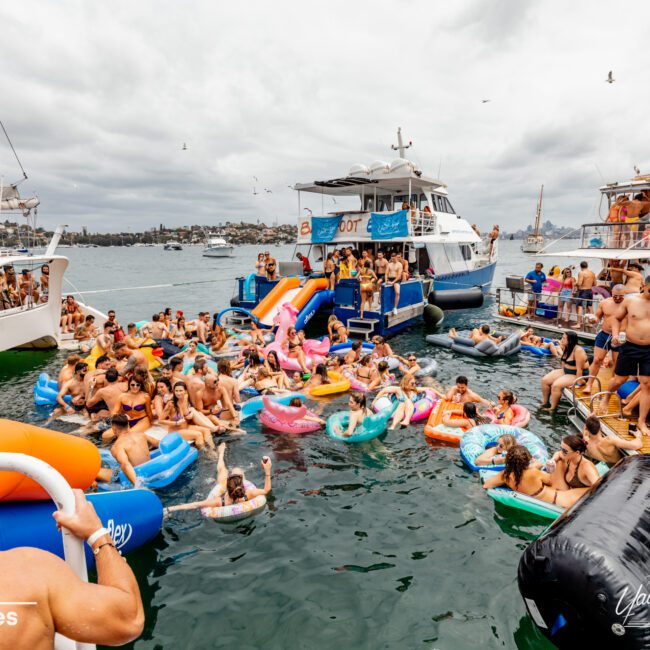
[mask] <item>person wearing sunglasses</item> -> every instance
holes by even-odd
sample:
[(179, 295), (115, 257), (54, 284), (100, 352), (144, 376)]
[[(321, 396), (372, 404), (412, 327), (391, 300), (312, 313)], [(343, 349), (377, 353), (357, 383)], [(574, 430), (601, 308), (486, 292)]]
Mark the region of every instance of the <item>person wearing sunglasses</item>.
[(262, 458), (261, 465), (265, 474), (265, 481), (263, 489), (248, 486), (243, 469), (236, 467), (229, 471), (224, 461), (225, 451), (225, 443), (221, 443), (217, 450), (217, 483), (221, 489), (213, 498), (169, 507), (165, 512), (171, 512), (204, 508), (227, 506), (251, 500), (260, 495), (267, 495), (271, 490), (271, 475), (272, 463), (270, 458), (266, 456)]
[(547, 470), (551, 475), (551, 485), (558, 490), (567, 490), (579, 488), (590, 488), (600, 477), (598, 471), (593, 463), (584, 456), (588, 444), (580, 435), (568, 435), (562, 439), (560, 448), (547, 463)]
[(414, 354), (410, 354), (405, 358), (395, 354), (395, 357), (401, 362), (399, 368), (401, 372), (405, 375), (409, 375), (413, 376), (421, 370), (421, 369)]
[(477, 457), (475, 464), (479, 466), (501, 465), (505, 464), (506, 455), (510, 449), (517, 445), (517, 439), (512, 435), (506, 434), (499, 437), (496, 445), (487, 449), (487, 450)]
[(128, 383), (128, 391), (120, 395), (116, 401), (112, 413), (114, 415), (121, 413), (125, 414), (128, 419), (129, 429), (143, 432), (151, 427), (154, 419), (151, 403), (151, 399), (144, 386), (143, 382), (135, 377), (132, 377)]

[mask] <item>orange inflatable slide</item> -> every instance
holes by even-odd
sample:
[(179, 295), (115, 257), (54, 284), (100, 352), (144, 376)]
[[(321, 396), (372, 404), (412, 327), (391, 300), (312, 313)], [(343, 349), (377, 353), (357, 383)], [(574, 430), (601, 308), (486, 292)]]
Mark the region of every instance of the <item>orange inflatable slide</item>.
[[(0, 452), (22, 453), (43, 460), (63, 475), (72, 488), (89, 489), (96, 477), (101, 465), (99, 450), (91, 441), (72, 435), (45, 429), (32, 425), (0, 418)], [(36, 482), (20, 473), (0, 471), (0, 501), (46, 500), (50, 498), (47, 492)]]
[(425, 435), (430, 438), (458, 445), (466, 428), (453, 427), (443, 424), (443, 418), (445, 414), (449, 414), (454, 418), (463, 418), (463, 409), (462, 404), (453, 403), (442, 398), (438, 403), (430, 415), (424, 430)]

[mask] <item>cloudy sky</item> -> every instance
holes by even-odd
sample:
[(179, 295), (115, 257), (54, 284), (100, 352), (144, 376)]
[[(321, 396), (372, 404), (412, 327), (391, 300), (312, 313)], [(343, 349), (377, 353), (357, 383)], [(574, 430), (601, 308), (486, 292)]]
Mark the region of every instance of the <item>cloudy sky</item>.
[[(50, 3), (25, 0), (0, 7), (2, 67), (0, 115), (30, 177), (21, 188), (23, 196), (36, 192), (41, 198), (40, 222), (47, 227), (63, 222), (76, 229), (83, 224), (97, 232), (233, 220), (294, 222), (298, 205), (290, 184), (344, 175), (352, 164), (395, 157), (389, 148), (399, 125), (414, 145), (408, 154), (428, 173), (445, 181), (457, 212), (486, 228), (494, 222), (515, 230), (532, 220), (540, 184), (545, 183), (544, 217), (563, 225), (577, 224), (596, 215), (601, 182), (630, 178), (635, 164), (650, 174), (650, 129), (647, 124), (650, 89), (648, 81), (650, 2), (493, 0), (442, 2), (438, 0), (291, 2), (285, 1), (203, 2), (75, 0)], [(0, 172), (10, 183), (21, 176), (7, 144), (0, 140)], [(611, 85), (604, 81), (611, 68), (617, 81)]]

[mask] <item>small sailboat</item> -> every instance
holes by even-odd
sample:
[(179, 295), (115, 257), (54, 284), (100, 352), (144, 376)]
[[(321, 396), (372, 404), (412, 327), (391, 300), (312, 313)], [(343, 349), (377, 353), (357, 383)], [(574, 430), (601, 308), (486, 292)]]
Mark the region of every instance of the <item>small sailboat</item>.
[(540, 231), (541, 214), (543, 193), (543, 184), (541, 187), (539, 199), (537, 207), (535, 222), (533, 233), (528, 235), (524, 243), (522, 244), (521, 249), (524, 253), (531, 253), (533, 254), (538, 253), (545, 247), (545, 241), (543, 236)]

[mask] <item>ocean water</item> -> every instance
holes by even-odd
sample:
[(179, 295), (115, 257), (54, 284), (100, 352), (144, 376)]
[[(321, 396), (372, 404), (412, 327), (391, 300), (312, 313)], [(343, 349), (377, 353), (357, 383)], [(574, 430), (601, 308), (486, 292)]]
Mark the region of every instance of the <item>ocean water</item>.
[[(270, 432), (254, 421), (246, 423), (247, 436), (227, 440), (226, 463), (243, 467), (252, 482), (264, 481), (259, 459), (268, 454), (273, 460), (273, 489), (266, 511), (242, 525), (219, 525), (195, 512), (175, 513), (152, 544), (128, 556), (138, 578), (146, 610), (146, 628), (140, 639), (128, 646), (141, 650), (159, 648), (301, 648), (315, 650), (334, 648), (551, 648), (536, 630), (526, 613), (515, 582), (520, 552), (547, 526), (547, 521), (497, 505), (485, 495), (478, 478), (464, 467), (457, 449), (425, 438), (422, 423), (359, 446), (334, 443), (321, 432), (292, 437)], [(234, 258), (219, 260), (202, 258), (198, 246), (174, 253), (157, 248), (66, 249), (70, 264), (67, 276), (86, 301), (104, 311), (115, 307), (120, 322), (142, 319), (167, 306), (184, 310), (189, 318), (202, 308), (213, 312), (228, 305), (234, 290), (234, 277), (252, 270), (258, 247), (239, 247)], [(500, 388), (512, 388), (532, 413), (530, 428), (554, 448), (571, 427), (562, 411), (554, 416), (539, 412), (539, 378), (557, 362), (524, 354), (509, 359), (477, 360), (426, 345), (423, 325), (390, 340), (396, 352), (435, 356), (439, 365), (438, 381), (447, 386), (459, 373), (469, 376), (471, 388), (492, 399)], [(0, 416), (40, 424), (46, 416), (33, 406), (31, 389), (40, 371), (57, 372), (66, 354), (55, 351), (0, 353)], [(174, 485), (158, 493), (166, 506), (205, 497), (215, 481), (215, 465), (202, 457)], [(519, 251), (520, 241), (502, 242), (495, 286), (507, 275), (530, 271), (533, 260)], [(443, 327), (463, 328), (492, 320), (493, 301), (489, 299), (481, 310), (447, 313)], [(345, 396), (313, 403), (325, 416), (345, 407)], [(274, 249), (278, 259), (289, 259), (293, 246)], [(135, 290), (131, 287), (169, 283), (180, 286)], [(121, 291), (91, 293), (109, 288)]]

